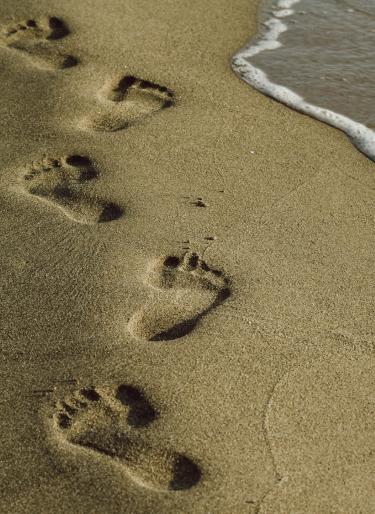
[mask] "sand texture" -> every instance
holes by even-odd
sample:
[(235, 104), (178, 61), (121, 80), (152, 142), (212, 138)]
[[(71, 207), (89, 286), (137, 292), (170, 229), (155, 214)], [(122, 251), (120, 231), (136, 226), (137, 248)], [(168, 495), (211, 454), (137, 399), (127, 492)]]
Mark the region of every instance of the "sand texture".
[(374, 466), (375, 441), (374, 264), (375, 165), (358, 152), (343, 133), (293, 111), (251, 89), (230, 70), (230, 58), (256, 30), (257, 1), (93, 0), (3, 0), (0, 5), (0, 165), (0, 267), (0, 375), (1, 381), (0, 512), (15, 514), (280, 514), (371, 513), (375, 512)]

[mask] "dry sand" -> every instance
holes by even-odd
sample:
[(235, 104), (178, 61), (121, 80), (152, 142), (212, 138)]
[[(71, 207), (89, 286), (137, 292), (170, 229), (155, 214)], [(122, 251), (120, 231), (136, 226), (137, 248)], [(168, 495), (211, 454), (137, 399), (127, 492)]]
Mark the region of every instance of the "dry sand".
[(93, 0), (2, 0), (0, 14), (2, 24), (0, 102), (1, 208), (1, 380), (0, 511), (6, 513), (246, 514), (251, 513), (371, 513), (375, 511), (373, 463), (375, 446), (374, 274), (375, 165), (356, 151), (344, 134), (269, 100), (239, 80), (230, 69), (229, 59), (256, 29), (257, 1)]

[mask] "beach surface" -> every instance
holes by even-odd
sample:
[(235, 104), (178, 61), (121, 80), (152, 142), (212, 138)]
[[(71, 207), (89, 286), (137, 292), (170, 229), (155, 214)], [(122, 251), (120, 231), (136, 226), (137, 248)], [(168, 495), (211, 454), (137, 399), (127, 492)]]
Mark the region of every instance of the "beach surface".
[(355, 149), (344, 133), (285, 107), (248, 86), (230, 70), (231, 57), (257, 31), (257, 0), (149, 1), (4, 0), (0, 6), (0, 67), (1, 180), (0, 371), (1, 380), (0, 513), (211, 514), (374, 513), (375, 507), (373, 475), (375, 440), (374, 267), (375, 164)]

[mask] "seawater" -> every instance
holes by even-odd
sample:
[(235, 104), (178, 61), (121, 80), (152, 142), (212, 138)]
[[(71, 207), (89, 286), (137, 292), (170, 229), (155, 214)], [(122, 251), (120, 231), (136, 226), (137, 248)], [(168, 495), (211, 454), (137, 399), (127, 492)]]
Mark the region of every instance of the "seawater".
[(265, 0), (261, 7), (258, 33), (232, 58), (232, 69), (248, 83), (260, 91), (293, 108), (345, 131), (359, 150), (375, 162), (375, 0), (281, 0), (275, 1)]

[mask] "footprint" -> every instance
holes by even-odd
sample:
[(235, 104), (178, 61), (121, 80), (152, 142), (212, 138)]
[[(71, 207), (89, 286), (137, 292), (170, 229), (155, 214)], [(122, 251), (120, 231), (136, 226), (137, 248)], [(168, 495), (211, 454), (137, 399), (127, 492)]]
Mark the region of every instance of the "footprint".
[(75, 66), (78, 62), (77, 58), (69, 54), (65, 53), (54, 45), (53, 41), (63, 38), (69, 34), (69, 30), (63, 21), (56, 17), (45, 16), (38, 20), (31, 19), (1, 28), (0, 43), (9, 48), (15, 49), (27, 54), (34, 64), (42, 68), (53, 69), (60, 69)]
[(124, 129), (135, 123), (156, 112), (174, 105), (174, 95), (172, 91), (165, 87), (153, 83), (149, 81), (140, 79), (134, 76), (128, 75), (120, 79), (108, 84), (99, 92), (99, 96), (102, 102), (102, 109), (98, 112), (83, 119), (80, 124), (84, 128), (100, 131), (115, 131)]
[(94, 165), (88, 157), (77, 155), (71, 155), (62, 159), (45, 158), (41, 163), (34, 163), (21, 178), (22, 187), (24, 191), (62, 210), (66, 216), (79, 223), (90, 224), (112, 221), (122, 216), (123, 210), (116, 204), (86, 195), (84, 191), (84, 184), (88, 181), (94, 179), (98, 176), (98, 171)]
[(146, 277), (146, 282), (157, 291), (156, 296), (137, 312), (133, 316), (129, 322), (128, 327), (132, 335), (141, 340), (156, 341), (171, 340), (182, 337), (191, 332), (202, 317), (230, 296), (229, 280), (219, 271), (211, 269), (196, 253), (186, 253), (182, 259), (175, 256), (169, 256), (153, 263)]
[(84, 448), (98, 455), (103, 455), (119, 464), (136, 483), (144, 487), (159, 490), (182, 490), (191, 488), (201, 480), (201, 472), (197, 465), (184, 455), (159, 448), (155, 448), (144, 442), (145, 431), (140, 429), (147, 427), (157, 418), (158, 414), (142, 391), (131, 385), (122, 384), (114, 389), (108, 387), (98, 388), (83, 388), (76, 392), (69, 398), (58, 403), (54, 419), (54, 425), (59, 436), (69, 443), (78, 447)]

